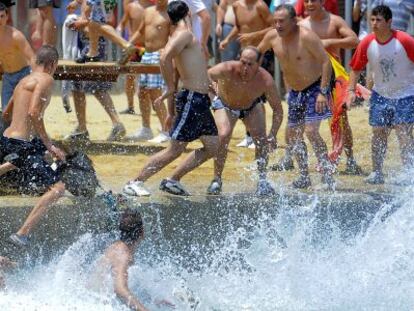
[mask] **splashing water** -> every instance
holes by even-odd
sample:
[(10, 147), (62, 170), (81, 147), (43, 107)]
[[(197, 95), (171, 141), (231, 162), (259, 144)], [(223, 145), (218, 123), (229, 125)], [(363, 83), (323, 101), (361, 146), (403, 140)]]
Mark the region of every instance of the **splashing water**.
[[(168, 243), (164, 246), (147, 239), (138, 249), (135, 263), (129, 270), (129, 284), (133, 291), (150, 310), (164, 310), (153, 303), (154, 299), (167, 299), (176, 304), (176, 310), (370, 310), (413, 310), (414, 304), (414, 205), (409, 195), (414, 189), (406, 188), (406, 194), (398, 198), (398, 209), (390, 211), (390, 205), (382, 205), (375, 217), (365, 229), (350, 235), (344, 234), (343, 229), (333, 220), (319, 218), (317, 209), (312, 205), (293, 209), (288, 206), (281, 206), (277, 216), (263, 213), (258, 220), (243, 227), (229, 228), (223, 243), (210, 243), (210, 252), (204, 253), (193, 246), (189, 254), (179, 254), (168, 251)], [(8, 277), (8, 289), (0, 294), (0, 310), (128, 310), (115, 298), (109, 281), (100, 292), (94, 291), (87, 285), (95, 263), (104, 248), (113, 238), (109, 235), (94, 236), (88, 233), (48, 264), (36, 262)], [(198, 267), (190, 270), (179, 264), (186, 261), (186, 256), (200, 258)]]

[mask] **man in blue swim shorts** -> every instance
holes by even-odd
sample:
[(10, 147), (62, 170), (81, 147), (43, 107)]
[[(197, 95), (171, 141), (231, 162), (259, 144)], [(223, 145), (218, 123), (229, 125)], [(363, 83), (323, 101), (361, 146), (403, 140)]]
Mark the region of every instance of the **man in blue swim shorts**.
[(281, 5), (275, 8), (274, 19), (275, 29), (270, 30), (263, 39), (258, 48), (262, 52), (272, 48), (280, 63), (286, 83), (291, 89), (288, 100), (288, 145), (297, 160), (300, 171), (300, 177), (292, 183), (294, 188), (308, 188), (311, 184), (308, 167), (307, 147), (304, 141), (305, 132), (311, 144), (316, 155), (323, 174), (322, 181), (329, 189), (333, 189), (335, 185), (333, 177), (333, 168), (328, 158), (327, 145), (319, 133), (320, 121), (331, 117), (330, 106), (331, 99), (329, 86), (332, 73), (331, 63), (320, 39), (313, 31), (297, 25), (295, 9), (290, 5)]
[[(34, 53), (30, 45), (23, 34), (18, 30), (13, 27), (7, 25), (7, 21), (8, 17), (7, 8), (3, 3), (0, 3), (0, 42), (2, 43), (2, 47), (0, 50), (0, 70), (3, 74), (2, 77), (1, 110), (3, 111), (11, 98), (14, 90), (19, 81), (30, 73), (30, 68), (31, 62), (34, 56)], [(4, 121), (0, 119), (0, 135), (4, 129), (1, 125)], [(5, 128), (8, 125), (4, 125)]]

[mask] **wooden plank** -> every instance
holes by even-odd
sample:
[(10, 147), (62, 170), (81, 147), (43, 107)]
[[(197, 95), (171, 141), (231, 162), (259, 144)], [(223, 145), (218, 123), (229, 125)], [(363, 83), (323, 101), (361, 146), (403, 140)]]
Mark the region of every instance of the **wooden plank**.
[[(120, 74), (160, 74), (160, 69), (159, 65), (154, 65), (135, 63), (128, 63), (127, 65), (121, 66), (114, 62), (98, 62), (79, 64), (73, 61), (63, 60), (59, 60), (58, 66), (54, 76), (54, 80), (65, 80), (88, 81), (108, 81), (115, 82)], [(0, 81), (3, 75), (0, 72)]]
[(121, 66), (114, 62), (91, 62), (83, 64), (79, 64), (73, 61), (64, 60), (60, 60), (56, 71), (54, 77), (57, 80), (66, 80), (89, 81), (116, 81), (119, 74), (138, 74), (142, 73), (151, 74), (159, 74), (160, 70), (159, 65), (152, 65), (136, 63), (128, 63), (127, 65)]

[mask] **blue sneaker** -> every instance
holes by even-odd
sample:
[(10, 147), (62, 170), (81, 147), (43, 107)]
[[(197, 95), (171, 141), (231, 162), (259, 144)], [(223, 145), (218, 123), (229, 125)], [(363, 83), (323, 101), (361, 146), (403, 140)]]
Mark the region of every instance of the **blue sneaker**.
[(22, 247), (26, 247), (29, 245), (30, 241), (29, 237), (28, 236), (24, 236), (16, 234), (12, 234), (9, 238), (9, 242), (15, 245), (16, 246)]

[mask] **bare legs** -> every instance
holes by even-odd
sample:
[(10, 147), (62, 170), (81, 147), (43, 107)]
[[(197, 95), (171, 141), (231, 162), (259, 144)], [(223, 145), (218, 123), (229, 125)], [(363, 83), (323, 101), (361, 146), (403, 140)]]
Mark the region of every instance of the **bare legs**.
[(62, 182), (58, 182), (50, 188), (50, 190), (43, 195), (30, 213), (22, 226), (17, 233), (20, 236), (28, 236), (33, 229), (39, 222), (41, 219), (47, 212), (50, 206), (58, 200), (59, 198), (63, 196), (65, 190), (65, 186)]

